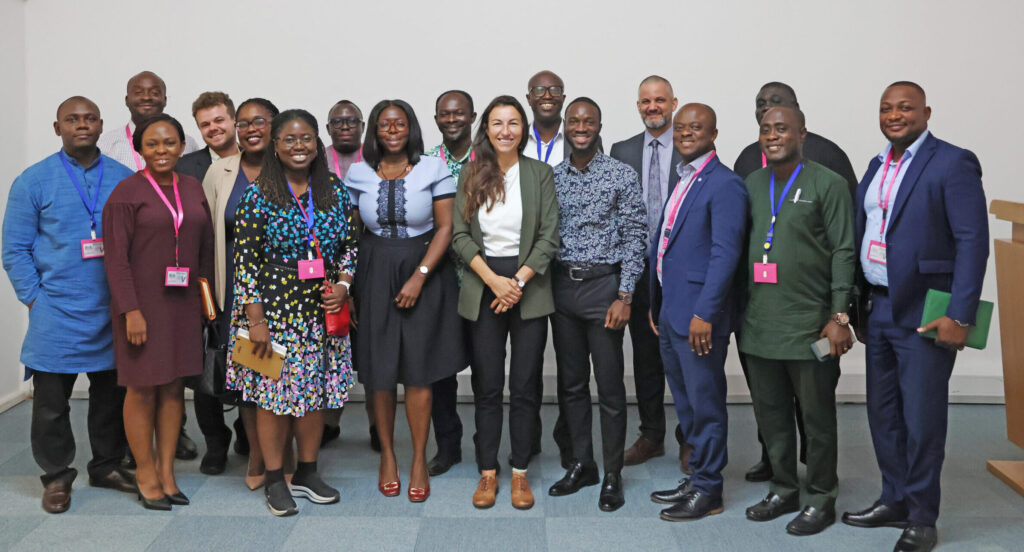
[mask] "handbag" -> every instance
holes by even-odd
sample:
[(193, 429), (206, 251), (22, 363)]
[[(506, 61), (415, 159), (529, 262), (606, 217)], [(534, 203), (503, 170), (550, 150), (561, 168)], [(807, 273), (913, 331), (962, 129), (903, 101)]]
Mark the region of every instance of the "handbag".
[(231, 405), (236, 393), (226, 389), (226, 367), (227, 345), (221, 340), (215, 323), (205, 323), (203, 329), (202, 337), (203, 357), (203, 370), (199, 375), (189, 378), (187, 385), (195, 391), (217, 398)]
[[(350, 330), (350, 325), (351, 319), (349, 305), (348, 301), (344, 301), (342, 308), (338, 312), (334, 313), (325, 312), (325, 318), (326, 330), (328, 335), (344, 337), (348, 335)], [(327, 284), (332, 286), (334, 284)]]

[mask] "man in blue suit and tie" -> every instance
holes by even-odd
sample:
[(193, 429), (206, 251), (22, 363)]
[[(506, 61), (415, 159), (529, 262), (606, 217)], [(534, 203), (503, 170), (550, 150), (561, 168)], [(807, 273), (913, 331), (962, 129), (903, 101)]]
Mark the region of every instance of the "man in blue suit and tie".
[[(933, 137), (926, 128), (931, 114), (924, 90), (916, 83), (901, 81), (888, 86), (880, 101), (880, 126), (889, 143), (871, 163), (857, 189), (856, 232), (866, 315), (858, 321), (858, 334), (867, 346), (867, 412), (877, 460), (882, 476), (882, 495), (869, 509), (843, 514), (844, 523), (862, 527), (904, 527), (894, 551), (932, 551), (937, 541), (936, 524), (940, 500), (940, 478), (947, 430), (948, 384), (957, 351), (965, 346), (968, 330), (974, 324), (989, 253), (988, 222), (979, 161), (973, 153)], [(928, 288), (952, 294), (946, 315), (919, 328)], [(938, 331), (934, 342), (917, 334), (930, 330)]]
[(747, 192), (742, 180), (717, 159), (714, 142), (717, 136), (716, 113), (707, 105), (689, 103), (681, 108), (673, 120), (674, 145), (683, 158), (676, 169), (681, 178), (669, 197), (649, 251), (651, 290), (651, 324), (659, 335), (661, 355), (682, 431), (693, 448), (690, 459), (693, 475), (676, 489), (652, 493), (653, 502), (672, 505), (661, 512), (661, 518), (670, 521), (692, 520), (723, 512), (721, 472), (727, 462), (727, 426), (725, 365), (729, 336), (735, 330), (737, 311), (732, 282), (746, 243)]

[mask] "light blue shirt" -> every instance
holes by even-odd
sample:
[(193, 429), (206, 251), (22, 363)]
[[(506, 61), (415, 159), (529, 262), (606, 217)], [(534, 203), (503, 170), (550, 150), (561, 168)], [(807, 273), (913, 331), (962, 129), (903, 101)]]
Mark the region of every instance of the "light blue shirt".
[(434, 229), (433, 202), (454, 197), (456, 190), (456, 183), (448, 167), (440, 158), (423, 155), (407, 175), (393, 180), (383, 180), (364, 160), (352, 165), (347, 172), (345, 182), (353, 199), (353, 206), (358, 209), (362, 220), (368, 230), (379, 236), (387, 238), (408, 238), (424, 234)]
[(663, 207), (668, 198), (668, 194), (671, 163), (674, 147), (672, 129), (670, 128), (656, 139), (646, 130), (645, 129), (643, 146), (641, 180), (644, 201), (648, 196), (651, 154), (653, 150), (651, 141), (655, 139), (660, 143), (658, 150), (661, 178), (661, 196)]
[[(901, 164), (894, 160), (890, 162), (889, 169), (886, 175), (886, 188), (882, 190), (882, 201), (884, 205), (886, 195), (890, 196), (888, 210), (884, 213), (879, 204), (879, 190), (885, 161), (891, 149), (891, 144), (887, 144), (878, 157), (880, 164), (866, 192), (863, 205), (866, 215), (865, 230), (861, 245), (860, 260), (866, 280), (873, 285), (888, 286), (887, 265), (868, 259), (870, 242), (876, 241), (886, 244), (886, 237), (880, 235), (884, 215), (886, 224), (886, 234), (889, 230), (889, 219), (898, 194), (901, 183), (923, 142), (930, 133), (926, 130), (904, 152)], [(893, 177), (896, 166), (900, 165), (899, 173)], [(890, 182), (892, 189), (890, 193), (888, 186)]]
[[(59, 373), (79, 373), (114, 369), (110, 312), (110, 297), (102, 257), (82, 259), (81, 240), (91, 239), (89, 214), (62, 163), (58, 152), (25, 170), (11, 186), (3, 222), (2, 261), (19, 301), (26, 305), (33, 304), (20, 360), (30, 370)], [(132, 174), (131, 170), (109, 157), (102, 155), (86, 169), (68, 156), (70, 165), (90, 200), (98, 193), (96, 219), (102, 220), (102, 210), (111, 192), (118, 183)], [(104, 164), (102, 182), (98, 182), (100, 161)], [(102, 237), (102, 228), (97, 224), (97, 237)]]

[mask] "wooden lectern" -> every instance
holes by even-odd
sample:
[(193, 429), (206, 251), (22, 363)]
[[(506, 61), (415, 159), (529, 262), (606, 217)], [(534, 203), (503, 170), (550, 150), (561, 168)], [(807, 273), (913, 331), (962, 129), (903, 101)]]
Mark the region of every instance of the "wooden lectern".
[[(993, 200), (989, 211), (999, 219), (1012, 222), (1011, 240), (996, 239), (994, 243), (996, 266), (1000, 329), (1008, 439), (1024, 449), (1024, 287), (1021, 283), (1021, 276), (1024, 272), (1024, 204), (1000, 200)], [(990, 460), (987, 465), (989, 471), (1020, 494), (1024, 496), (1024, 461), (1002, 461)]]

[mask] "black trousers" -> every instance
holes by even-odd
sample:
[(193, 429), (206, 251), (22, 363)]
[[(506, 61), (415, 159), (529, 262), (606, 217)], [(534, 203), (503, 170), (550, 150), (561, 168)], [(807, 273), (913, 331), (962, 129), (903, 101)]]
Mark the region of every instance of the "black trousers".
[(588, 466), (594, 466), (592, 435), (592, 404), (589, 385), (592, 360), (594, 376), (597, 385), (602, 441), (604, 472), (621, 472), (626, 429), (626, 396), (624, 383), (623, 330), (608, 330), (604, 326), (607, 309), (616, 298), (619, 280), (617, 273), (580, 281), (572, 280), (564, 270), (557, 268), (554, 275), (553, 290), (556, 312), (551, 316), (554, 345), (556, 354), (559, 390), (565, 418), (571, 438), (574, 459)]
[(213, 450), (226, 451), (230, 443), (232, 434), (230, 429), (225, 425), (224, 405), (218, 398), (194, 390), (193, 399), (193, 406), (197, 422), (206, 442), (207, 450)]
[[(70, 416), (70, 399), (75, 382), (79, 374), (67, 374), (33, 371), (34, 389), (30, 435), (32, 452), (35, 460), (45, 474), (40, 477), (44, 486), (56, 480), (73, 481), (79, 472), (70, 466), (74, 459), (76, 448)], [(114, 468), (119, 466), (126, 453), (127, 447), (123, 421), (123, 408), (125, 389), (117, 386), (117, 375), (115, 370), (86, 373), (90, 381), (87, 425), (92, 455), (87, 467), (90, 476), (96, 478), (106, 477)]]
[[(797, 431), (799, 438), (799, 462), (806, 464), (807, 452), (807, 439), (800, 401), (798, 397), (794, 397), (794, 408)], [(741, 366), (742, 371), (749, 389), (752, 389), (748, 365), (747, 355), (739, 350), (737, 346), (737, 351)], [(757, 436), (761, 449), (761, 462), (770, 463), (768, 449), (764, 440), (759, 425), (757, 428)], [(739, 335), (737, 332), (736, 336), (737, 344), (739, 340)], [(758, 423), (755, 418), (755, 423)]]
[(452, 458), (459, 456), (463, 431), (463, 427), (457, 411), (457, 391), (458, 387), (457, 374), (432, 383), (432, 403), (431, 416), (438, 453), (441, 457)]
[[(526, 470), (530, 457), (531, 450), (540, 430), (540, 426), (534, 423), (538, 416), (541, 397), (536, 392), (543, 364), (543, 356), (547, 335), (547, 322), (545, 317), (523, 320), (518, 305), (505, 313), (495, 314), (490, 305), (495, 298), (492, 292), (485, 288), (482, 298), (478, 319), (469, 325), (472, 344), (472, 382), (474, 391), (476, 432), (474, 438), (478, 468), (482, 471), (498, 469), (497, 455), (501, 439), (503, 420), (502, 400), (505, 383), (506, 340), (511, 340), (511, 359), (509, 373), (509, 391), (510, 395), (509, 422), (512, 467)], [(487, 257), (488, 266), (498, 275), (512, 277), (518, 268), (517, 257)]]
[(645, 269), (637, 283), (633, 298), (630, 320), (628, 326), (632, 345), (633, 359), (633, 368), (641, 435), (656, 443), (663, 443), (666, 431), (666, 421), (664, 403), (666, 380), (663, 364), (660, 354), (659, 338), (654, 333), (650, 326), (649, 316), (650, 306), (650, 277), (646, 261)]

